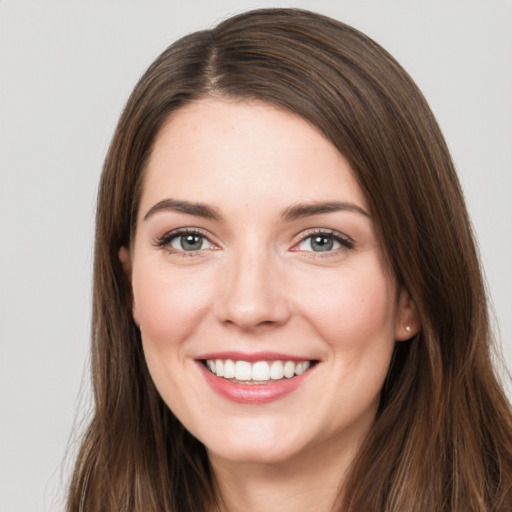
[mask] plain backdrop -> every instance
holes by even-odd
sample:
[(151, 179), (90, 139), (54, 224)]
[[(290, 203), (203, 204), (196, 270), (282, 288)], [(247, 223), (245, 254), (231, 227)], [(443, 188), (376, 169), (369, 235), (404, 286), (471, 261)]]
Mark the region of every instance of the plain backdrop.
[(268, 6), (296, 6), (316, 10), (358, 27), (388, 49), (411, 74), (425, 94), (448, 141), (462, 181), (479, 242), (507, 362), (512, 363), (512, 8), (511, 0), (359, 0), (278, 2), (230, 0), (138, 1), (45, 1), (3, 0), (0, 9), (0, 512), (62, 511), (64, 490), (76, 449), (76, 437), (70, 437), (73, 426), (79, 433), (90, 398), (87, 374), (94, 208), (97, 182), (104, 157), (119, 114), (135, 82), (152, 60), (177, 37), (198, 29), (210, 27), (224, 17), (250, 8)]

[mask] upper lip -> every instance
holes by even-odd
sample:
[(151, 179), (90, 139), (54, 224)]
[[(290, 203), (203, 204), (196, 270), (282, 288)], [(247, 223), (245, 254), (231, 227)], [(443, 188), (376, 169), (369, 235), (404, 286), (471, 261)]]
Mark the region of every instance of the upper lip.
[(195, 359), (200, 360), (213, 360), (218, 359), (225, 360), (229, 359), (234, 360), (238, 360), (250, 362), (267, 361), (281, 360), (288, 361), (294, 361), (298, 362), (305, 361), (312, 361), (316, 359), (312, 358), (288, 354), (269, 351), (263, 351), (251, 353), (248, 353), (236, 351), (223, 351), (221, 352), (213, 352), (200, 355)]

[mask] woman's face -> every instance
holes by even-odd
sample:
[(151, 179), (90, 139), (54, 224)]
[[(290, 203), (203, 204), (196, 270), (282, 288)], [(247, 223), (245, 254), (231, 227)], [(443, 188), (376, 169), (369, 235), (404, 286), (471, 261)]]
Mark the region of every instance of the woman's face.
[(133, 317), (140, 327), (146, 361), (156, 386), (164, 401), (190, 432), (206, 445), (211, 457), (230, 461), (279, 462), (310, 453), (353, 451), (373, 421), (395, 342), (412, 336), (405, 327), (412, 324), (412, 308), (406, 291), (399, 289), (387, 270), (367, 202), (344, 158), (322, 134), (302, 118), (266, 104), (204, 99), (193, 103), (174, 113), (157, 137), (146, 171), (134, 244), (130, 253), (123, 248), (119, 254), (131, 279), (133, 294)]

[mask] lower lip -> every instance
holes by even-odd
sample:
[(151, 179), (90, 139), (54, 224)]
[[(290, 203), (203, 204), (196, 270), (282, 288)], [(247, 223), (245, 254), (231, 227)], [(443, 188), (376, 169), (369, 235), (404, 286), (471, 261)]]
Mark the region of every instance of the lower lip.
[(291, 393), (299, 387), (308, 376), (311, 370), (309, 370), (302, 374), (289, 379), (283, 379), (263, 384), (239, 384), (215, 375), (211, 372), (200, 362), (198, 363), (207, 382), (214, 391), (223, 397), (234, 402), (246, 404), (265, 404), (279, 399)]

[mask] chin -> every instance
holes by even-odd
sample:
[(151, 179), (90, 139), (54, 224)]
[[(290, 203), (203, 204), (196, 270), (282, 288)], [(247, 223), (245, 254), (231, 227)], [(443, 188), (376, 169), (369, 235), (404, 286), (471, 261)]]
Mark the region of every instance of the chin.
[[(200, 441), (205, 445), (210, 457), (218, 458), (237, 463), (272, 464), (281, 463), (291, 459), (304, 449), (302, 443), (296, 442), (294, 437), (285, 431), (274, 430), (267, 424), (258, 429), (244, 429), (241, 433), (239, 427), (226, 430), (216, 430), (220, 434), (212, 436), (211, 431), (205, 435), (198, 434)], [(229, 431), (229, 435), (224, 434)]]
[(239, 464), (263, 464), (267, 465), (284, 463), (292, 459), (297, 453), (297, 451), (280, 446), (270, 446), (258, 443), (254, 444), (240, 443), (242, 444), (230, 443), (216, 449), (211, 449), (207, 447), (207, 451), (211, 459), (221, 459)]

